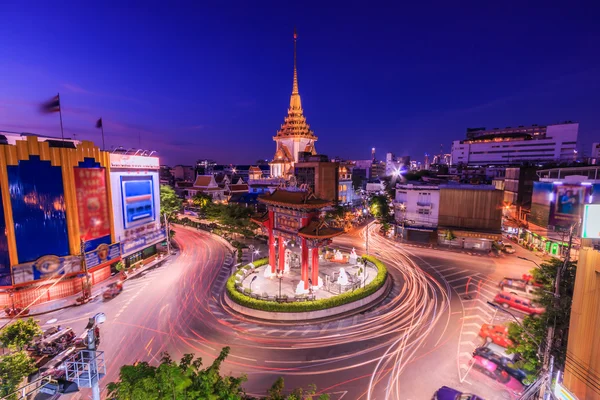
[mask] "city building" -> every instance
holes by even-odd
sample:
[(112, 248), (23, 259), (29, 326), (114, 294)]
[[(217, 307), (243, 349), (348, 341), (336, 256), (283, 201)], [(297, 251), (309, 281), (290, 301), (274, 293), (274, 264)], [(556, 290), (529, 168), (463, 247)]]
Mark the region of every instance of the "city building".
[[(589, 239), (582, 239), (582, 247), (579, 253), (575, 282), (568, 335), (567, 354), (562, 385), (579, 399), (600, 399), (600, 390), (598, 384), (598, 371), (600, 371), (600, 326), (600, 239)], [(596, 224), (597, 233), (600, 227)]]
[(576, 156), (577, 142), (579, 123), (568, 122), (545, 126), (533, 125), (529, 127), (520, 126), (516, 128), (507, 127), (503, 129), (467, 128), (466, 139), (454, 141), (452, 147), (452, 165), (458, 164), (484, 166), (489, 165), (509, 165), (516, 164), (573, 161)]
[(591, 155), (592, 163), (595, 164), (600, 164), (600, 143), (593, 143), (592, 148)]
[(506, 168), (504, 182), (504, 215), (506, 218), (504, 222), (505, 227), (508, 231), (513, 233), (526, 223), (526, 215), (530, 212), (533, 189), (534, 182), (538, 180), (535, 167), (513, 167)]
[(339, 181), (339, 163), (335, 162), (330, 162), (327, 156), (323, 155), (315, 155), (309, 152), (299, 152), (299, 158), (294, 167), (294, 174), (298, 186), (306, 185), (318, 198), (337, 203), (338, 199)]
[(354, 187), (353, 189), (352, 172), (353, 166), (351, 162), (339, 162), (339, 176), (338, 199), (338, 204), (343, 205), (350, 205), (354, 203), (356, 197)]
[(491, 250), (493, 242), (501, 240), (502, 207), (503, 197), (503, 192), (490, 185), (479, 185), (449, 184), (440, 186), (440, 192), (438, 222), (438, 243), (466, 249), (483, 250)]
[(193, 182), (195, 178), (196, 172), (194, 166), (179, 165), (175, 165), (172, 169), (172, 173), (175, 181), (184, 181)]
[(573, 167), (548, 169), (536, 171), (540, 181), (534, 182), (531, 209), (527, 219), (527, 227), (519, 230), (519, 242), (533, 250), (556, 257), (564, 257), (567, 249), (571, 227), (575, 227), (574, 231), (573, 244), (570, 257), (576, 260), (580, 241), (578, 233), (585, 204), (600, 204), (600, 166), (591, 166), (587, 167)]
[(386, 153), (385, 170), (385, 176), (393, 176), (394, 174), (398, 174), (402, 170), (408, 170), (410, 167), (410, 156), (397, 157), (392, 153)]
[(288, 113), (276, 135), (273, 139), (276, 143), (276, 150), (275, 155), (270, 164), (271, 173), (271, 177), (276, 178), (287, 178), (294, 174), (294, 166), (298, 161), (298, 153), (305, 152), (316, 154), (314, 142), (318, 140), (311, 129), (304, 116), (298, 88), (298, 83), (296, 57), (296, 42), (297, 36), (294, 31), (294, 55), (293, 84)]
[(423, 183), (396, 184), (396, 193), (394, 203), (394, 215), (397, 226), (396, 235), (405, 240), (428, 243), (437, 241), (436, 231), (438, 226), (438, 222), (440, 203), (440, 186)]
[(161, 165), (160, 168), (159, 172), (159, 176), (160, 184), (163, 185), (173, 186), (175, 182), (175, 177), (174, 179), (172, 168), (168, 166), (164, 165)]
[[(109, 200), (111, 196), (110, 173), (112, 167), (108, 152), (102, 151), (91, 142), (70, 140), (27, 134), (0, 132), (0, 147), (0, 287), (0, 304), (24, 307), (72, 295), (82, 291), (84, 281), (88, 279), (92, 285), (110, 277), (111, 265), (121, 260), (121, 248), (113, 220), (113, 204)], [(156, 157), (156, 184), (158, 184), (158, 161)], [(87, 271), (86, 279), (79, 278)]]
[(126, 268), (141, 264), (146, 264), (154, 260), (158, 256), (157, 244), (164, 241), (166, 237), (165, 230), (161, 226), (159, 172), (159, 157), (154, 157), (120, 154), (110, 154), (110, 195), (112, 202), (114, 233), (116, 240), (120, 242), (121, 256)]
[(377, 194), (381, 194), (385, 192), (385, 186), (383, 182), (379, 180), (374, 180), (376, 181), (371, 181), (366, 183), (366, 185), (365, 189), (366, 193), (370, 195)]
[(220, 186), (217, 182), (214, 175), (198, 175), (192, 187), (187, 189), (188, 194), (188, 198), (193, 198), (196, 194), (201, 193), (209, 194), (214, 202), (223, 202), (226, 200), (225, 195), (225, 188)]

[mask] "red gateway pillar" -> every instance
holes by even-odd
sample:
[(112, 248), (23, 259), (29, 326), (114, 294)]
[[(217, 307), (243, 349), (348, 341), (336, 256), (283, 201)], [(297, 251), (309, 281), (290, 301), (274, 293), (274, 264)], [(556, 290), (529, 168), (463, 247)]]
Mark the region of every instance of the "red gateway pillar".
[(319, 247), (314, 247), (312, 250), (312, 279), (312, 286), (318, 286), (319, 261), (318, 248)]
[(279, 244), (278, 242), (279, 250), (279, 265), (278, 270), (282, 273), (284, 270), (285, 266), (284, 261), (285, 263), (285, 251), (284, 240), (282, 236), (279, 236)]
[(307, 243), (305, 238), (302, 238), (301, 265), (301, 276), (302, 280), (304, 283), (304, 290), (308, 290), (309, 286), (308, 279), (309, 279), (308, 272), (308, 248)]
[(268, 210), (269, 222), (269, 264), (271, 268), (271, 273), (275, 275), (276, 269), (276, 263), (275, 242), (273, 233), (274, 225), (274, 215), (272, 210)]

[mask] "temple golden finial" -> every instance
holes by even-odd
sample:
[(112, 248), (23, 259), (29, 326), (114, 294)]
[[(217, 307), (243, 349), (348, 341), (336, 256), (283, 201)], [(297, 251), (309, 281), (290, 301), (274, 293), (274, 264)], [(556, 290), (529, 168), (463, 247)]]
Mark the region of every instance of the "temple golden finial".
[(298, 94), (298, 87), (297, 70), (296, 57), (297, 59), (296, 52), (296, 47), (297, 35), (296, 28), (294, 28), (294, 37), (293, 35), (294, 41), (294, 61), (293, 82), (293, 87), (292, 94)]

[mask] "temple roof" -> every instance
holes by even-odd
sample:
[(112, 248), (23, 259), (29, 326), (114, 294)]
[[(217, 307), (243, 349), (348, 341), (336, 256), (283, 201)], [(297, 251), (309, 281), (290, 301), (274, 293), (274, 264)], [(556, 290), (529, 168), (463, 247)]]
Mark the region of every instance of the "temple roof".
[(316, 141), (317, 139), (306, 120), (304, 116), (298, 86), (298, 81), (296, 59), (296, 45), (297, 35), (294, 30), (294, 59), (293, 84), (292, 93), (290, 99), (290, 105), (288, 109), (288, 115), (285, 117), (284, 122), (274, 139), (285, 137), (302, 137), (309, 138)]
[(284, 207), (304, 209), (308, 208), (313, 209), (321, 208), (334, 204), (331, 201), (317, 198), (311, 193), (304, 191), (292, 191), (280, 189), (275, 189), (277, 190), (259, 197), (259, 202), (271, 205), (276, 205)]
[(312, 220), (309, 224), (298, 231), (298, 235), (302, 237), (311, 238), (329, 238), (337, 236), (342, 234), (345, 232), (341, 229), (331, 228), (325, 221), (321, 220)]

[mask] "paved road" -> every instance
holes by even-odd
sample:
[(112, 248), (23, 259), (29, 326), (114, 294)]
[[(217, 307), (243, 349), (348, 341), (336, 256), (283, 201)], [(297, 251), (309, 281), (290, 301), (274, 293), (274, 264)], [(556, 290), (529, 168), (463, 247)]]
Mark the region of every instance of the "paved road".
[[(491, 386), (488, 378), (476, 376), (465, 367), (465, 355), (473, 349), (479, 324), (491, 317), (490, 310), (476, 303), (493, 294), (495, 281), (507, 274), (519, 276), (529, 265), (515, 262), (516, 258), (477, 257), (434, 250), (403, 247), (371, 233), (370, 252), (386, 262), (396, 285), (381, 307), (339, 320), (312, 324), (260, 324), (231, 313), (222, 301), (223, 288), (230, 271), (222, 265), (232, 260), (229, 252), (219, 240), (205, 232), (177, 227), (177, 239), (181, 247), (180, 255), (165, 266), (147, 273), (141, 278), (127, 281), (124, 292), (111, 301), (93, 303), (77, 308), (63, 310), (46, 316), (42, 322), (57, 318), (57, 323), (81, 331), (90, 315), (101, 311), (107, 314), (107, 322), (103, 325), (100, 349), (105, 351), (108, 369), (103, 385), (118, 378), (118, 366), (138, 360), (159, 361), (162, 351), (168, 351), (175, 359), (190, 351), (210, 362), (225, 345), (233, 349), (223, 368), (223, 373), (248, 374), (249, 380), (245, 386), (248, 392), (259, 395), (279, 376), (284, 376), (288, 388), (316, 383), (320, 392), (329, 393), (333, 399), (428, 399), (437, 387), (446, 384), (478, 393), (489, 399), (503, 398), (499, 387)], [(358, 230), (337, 240), (334, 247), (363, 249), (365, 230)], [(467, 289), (476, 300), (467, 302), (457, 295)], [(469, 288), (464, 284), (470, 278)]]

